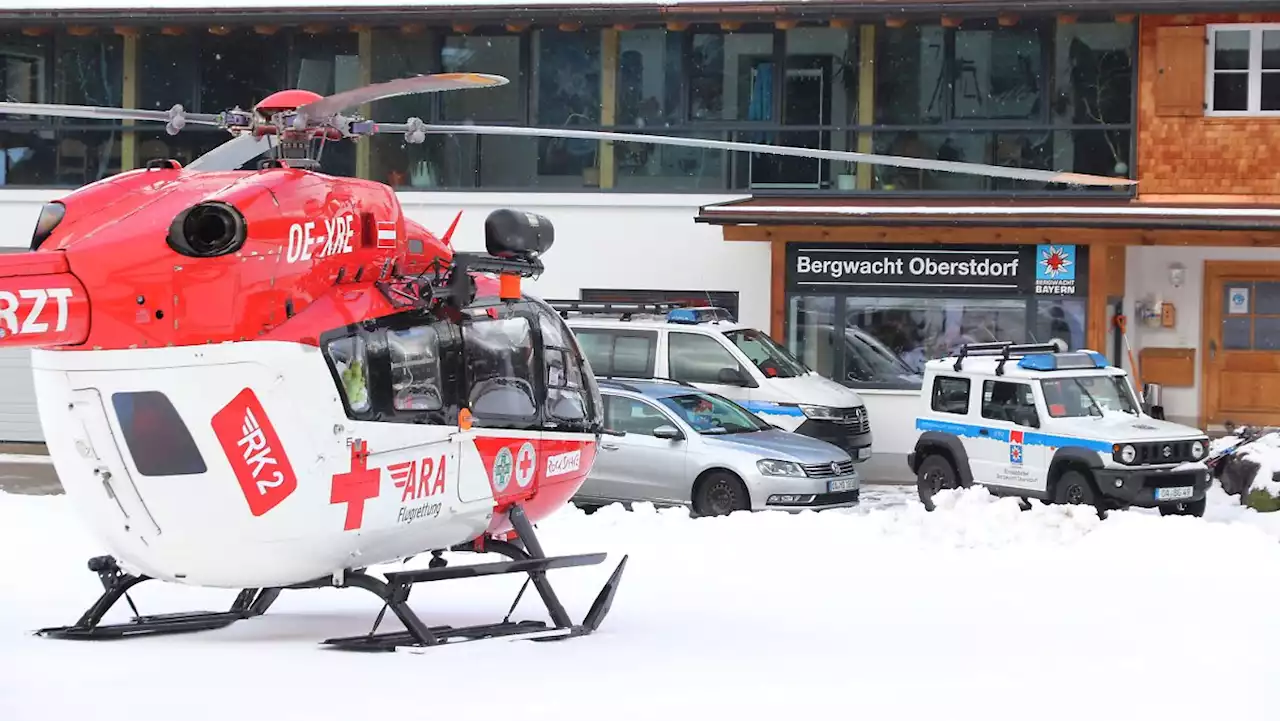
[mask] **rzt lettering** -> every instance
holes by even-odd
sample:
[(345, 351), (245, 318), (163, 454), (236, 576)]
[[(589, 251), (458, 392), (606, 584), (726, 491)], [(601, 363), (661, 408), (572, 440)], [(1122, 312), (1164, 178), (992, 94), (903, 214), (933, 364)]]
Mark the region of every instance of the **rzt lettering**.
[(55, 301), (56, 313), (53, 323), (55, 332), (66, 331), (68, 320), (68, 302), (73, 294), (71, 288), (50, 288), (48, 289), (23, 289), (16, 292), (8, 291), (0, 291), (0, 330), (5, 331), (1, 335), (33, 335), (45, 333), (50, 330), (50, 324), (45, 312), (50, 300)]
[(245, 388), (229, 403), (214, 415), (211, 424), (240, 486), (251, 513), (260, 517), (278, 505), (296, 490), (297, 479), (280, 439), (259, 400), (251, 389)]
[(288, 237), (287, 262), (292, 263), (326, 258), (335, 255), (353, 252), (354, 227), (352, 214), (347, 213), (332, 218), (291, 224)]
[(243, 447), (243, 456), (247, 463), (252, 465), (252, 478), (256, 481), (257, 491), (264, 496), (269, 488), (277, 488), (285, 482), (284, 474), (278, 470), (273, 470), (270, 480), (261, 478), (264, 467), (268, 465), (277, 466), (277, 462), (263, 432), (251, 410), (246, 409), (242, 431), (242, 437), (238, 444)]

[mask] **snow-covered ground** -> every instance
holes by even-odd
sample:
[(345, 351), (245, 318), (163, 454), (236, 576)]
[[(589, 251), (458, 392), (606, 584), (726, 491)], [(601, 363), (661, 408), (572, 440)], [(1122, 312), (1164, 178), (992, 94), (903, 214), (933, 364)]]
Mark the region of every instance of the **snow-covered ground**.
[[(766, 513), (694, 520), (678, 511), (604, 509), (590, 516), (568, 508), (539, 526), (543, 545), (553, 554), (608, 550), (605, 565), (549, 573), (572, 616), (579, 620), (622, 553), (631, 558), (612, 612), (597, 635), (561, 643), (487, 641), (400, 654), (357, 654), (321, 649), (318, 640), (365, 632), (381, 604), (370, 594), (332, 589), (286, 592), (267, 615), (220, 631), (174, 637), (90, 643), (35, 638), (31, 629), (74, 621), (100, 589), (84, 560), (101, 551), (82, 531), (63, 497), (0, 496), (0, 543), (9, 550), (6, 586), (0, 596), (0, 719), (6, 721), (192, 721), (237, 718), (343, 720), (384, 715), (414, 719), (553, 718), (559, 721), (670, 718), (829, 719), (1161, 719), (1280, 719), (1280, 614), (1269, 608), (1280, 595), (1280, 519), (1241, 508), (1216, 489), (1206, 518), (1161, 517), (1151, 512), (1114, 513), (1104, 522), (1083, 508), (1036, 506), (1027, 512), (976, 489), (939, 495), (939, 511), (927, 514), (906, 490), (875, 508), (801, 515)], [(514, 576), (426, 584), (415, 591), (414, 606), (431, 623), (475, 623), (500, 619), (521, 583)], [(143, 612), (224, 608), (233, 592), (143, 584), (133, 596)], [(528, 592), (515, 617), (545, 618), (534, 593)]]

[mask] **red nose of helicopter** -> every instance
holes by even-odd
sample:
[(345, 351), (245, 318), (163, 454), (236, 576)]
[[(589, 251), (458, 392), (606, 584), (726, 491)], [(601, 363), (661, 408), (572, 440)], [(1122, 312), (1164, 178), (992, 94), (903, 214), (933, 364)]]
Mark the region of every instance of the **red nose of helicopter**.
[(67, 259), (62, 252), (0, 254), (0, 347), (57, 347), (83, 343), (88, 335), (90, 322), (89, 301), (83, 284), (71, 273)]

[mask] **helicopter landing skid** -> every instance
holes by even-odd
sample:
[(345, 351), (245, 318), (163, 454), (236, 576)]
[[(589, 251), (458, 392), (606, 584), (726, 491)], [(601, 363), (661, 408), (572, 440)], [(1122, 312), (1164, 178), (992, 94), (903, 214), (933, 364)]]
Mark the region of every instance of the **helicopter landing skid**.
[[(480, 544), (455, 547), (451, 550), (502, 554), (511, 561), (446, 567), (437, 555), (428, 569), (385, 573), (386, 582), (360, 571), (346, 575), (344, 586), (363, 588), (379, 596), (385, 603), (368, 634), (325, 640), (324, 645), (343, 650), (390, 652), (402, 647), (423, 647), (505, 637), (515, 640), (556, 641), (586, 635), (597, 630), (610, 609), (628, 559), (625, 555), (594, 601), (582, 623), (574, 625), (544, 574), (548, 569), (600, 564), (605, 558), (605, 553), (552, 557), (545, 556), (529, 521), (519, 506), (513, 506), (508, 515), (522, 545), (482, 537)], [(521, 588), (504, 619), (499, 623), (462, 627), (440, 626), (428, 627), (407, 604), (412, 585), (423, 582), (504, 574), (527, 573), (529, 578)], [(555, 625), (549, 626), (543, 621), (509, 621), (511, 616), (529, 584), (533, 584)], [(406, 628), (400, 632), (375, 633), (389, 608)]]
[[(77, 640), (107, 640), (146, 635), (165, 635), (219, 629), (238, 621), (264, 614), (279, 595), (280, 588), (244, 589), (238, 594), (230, 610), (223, 612), (192, 612), (149, 615), (141, 615), (127, 594), (130, 589), (151, 577), (143, 575), (132, 575), (121, 570), (112, 556), (98, 556), (88, 562), (89, 569), (97, 574), (104, 587), (104, 592), (73, 626), (41, 628), (34, 634), (51, 638)], [(101, 618), (123, 596), (134, 613), (133, 620), (122, 623), (100, 625)]]

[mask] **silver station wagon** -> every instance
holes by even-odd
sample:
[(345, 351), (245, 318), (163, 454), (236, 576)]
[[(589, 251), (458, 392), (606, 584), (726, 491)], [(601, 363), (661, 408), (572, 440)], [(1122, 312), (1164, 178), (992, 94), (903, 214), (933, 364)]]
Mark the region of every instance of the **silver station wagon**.
[(597, 379), (604, 404), (605, 432), (590, 475), (573, 500), (576, 506), (590, 508), (614, 502), (648, 501), (661, 506), (688, 506), (697, 515), (723, 515), (739, 510), (801, 510), (856, 506), (861, 481), (848, 452), (822, 440), (778, 429), (733, 401), (681, 382), (656, 379)]

